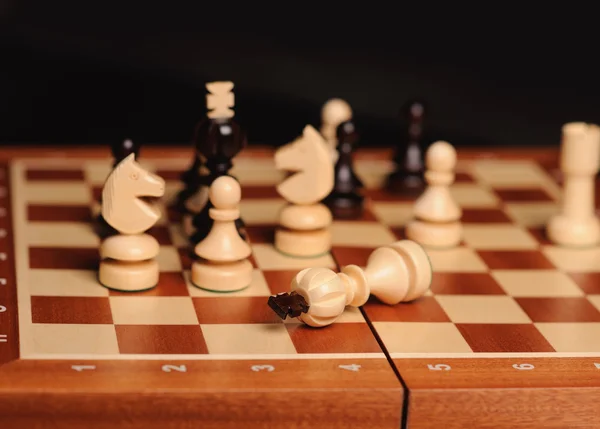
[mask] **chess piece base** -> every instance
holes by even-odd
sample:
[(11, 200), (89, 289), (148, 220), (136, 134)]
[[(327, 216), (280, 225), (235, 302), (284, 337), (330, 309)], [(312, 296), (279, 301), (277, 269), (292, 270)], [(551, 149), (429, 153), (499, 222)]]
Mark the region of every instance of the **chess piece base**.
[(546, 232), (548, 239), (559, 246), (584, 248), (597, 245), (600, 241), (600, 220), (594, 216), (590, 216), (589, 218), (575, 221), (567, 218), (562, 215), (557, 215), (548, 221)]
[(410, 240), (414, 241), (425, 247), (436, 248), (450, 248), (458, 246), (462, 237), (462, 225), (460, 222), (434, 223), (426, 222), (419, 220), (413, 220), (406, 225), (406, 237)]
[(330, 229), (326, 228), (310, 231), (299, 231), (282, 228), (278, 228), (275, 232), (275, 236), (274, 245), (277, 250), (283, 254), (288, 256), (304, 258), (314, 258), (322, 256), (329, 252), (331, 248), (332, 237)]
[(191, 280), (194, 285), (199, 288), (215, 292), (234, 292), (244, 289), (250, 285), (252, 281), (253, 266), (249, 260), (245, 259), (240, 261), (221, 263), (216, 263), (203, 260), (197, 261), (192, 264), (191, 273)]
[(146, 290), (154, 288), (158, 284), (159, 276), (159, 267), (158, 262), (154, 259), (142, 261), (130, 262), (124, 262), (111, 259), (107, 259), (100, 262), (98, 277), (99, 282), (105, 287), (113, 290), (133, 292)]

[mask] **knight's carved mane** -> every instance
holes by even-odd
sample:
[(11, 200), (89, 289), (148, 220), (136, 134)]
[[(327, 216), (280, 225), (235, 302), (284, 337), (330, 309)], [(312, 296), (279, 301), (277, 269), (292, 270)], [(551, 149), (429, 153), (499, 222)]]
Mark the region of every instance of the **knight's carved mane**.
[(123, 174), (126, 174), (129, 166), (134, 162), (135, 154), (130, 154), (116, 166), (108, 177), (104, 185), (102, 195), (102, 210), (104, 219), (110, 223), (110, 218), (112, 218), (114, 207), (113, 202), (117, 191), (117, 187), (122, 186)]

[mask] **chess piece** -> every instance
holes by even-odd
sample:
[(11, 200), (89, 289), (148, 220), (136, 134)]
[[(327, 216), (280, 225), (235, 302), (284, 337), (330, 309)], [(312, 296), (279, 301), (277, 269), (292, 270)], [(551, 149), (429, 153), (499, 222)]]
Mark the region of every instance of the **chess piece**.
[(321, 125), (320, 132), (329, 148), (331, 155), (332, 163), (336, 163), (338, 159), (338, 153), (337, 146), (338, 142), (337, 133), (337, 129), (341, 123), (351, 120), (353, 116), (352, 109), (346, 101), (339, 98), (334, 98), (327, 101), (323, 106), (321, 110)]
[(387, 189), (395, 193), (401, 193), (409, 195), (415, 195), (422, 192), (425, 184), (424, 180), (423, 143), (423, 123), (426, 112), (424, 103), (420, 101), (410, 101), (403, 111), (408, 120), (408, 140), (406, 145), (402, 144), (398, 146), (393, 160), (395, 165), (395, 169), (392, 174), (388, 177), (386, 185)]
[(331, 213), (327, 207), (320, 202), (331, 190), (333, 186), (333, 166), (324, 141), (319, 133), (311, 126), (305, 126), (302, 136), (292, 142), (278, 149), (275, 155), (275, 164), (278, 169), (293, 172), (276, 187), (278, 193), (290, 203), (284, 207), (280, 213), (279, 220), (280, 226), (275, 232), (275, 248), (282, 253), (290, 256), (301, 257), (316, 257), (327, 253), (331, 247), (331, 236), (330, 225), (332, 221)]
[[(197, 155), (204, 160), (203, 166), (206, 170), (200, 173), (202, 177), (201, 182), (190, 202), (186, 203), (186, 212), (183, 217), (184, 229), (188, 230), (190, 240), (193, 244), (197, 244), (205, 238), (211, 229), (213, 221), (209, 214), (212, 205), (207, 196), (207, 191), (213, 181), (220, 177), (229, 175), (229, 170), (233, 167), (232, 160), (247, 144), (246, 135), (237, 122), (233, 120), (234, 112), (232, 108), (234, 104), (233, 82), (213, 82), (206, 85), (208, 92), (206, 102), (208, 111), (207, 116), (198, 124), (195, 134), (195, 144)], [(236, 228), (241, 237), (245, 239), (243, 220), (239, 217), (236, 221)]]
[(414, 205), (413, 212), (415, 219), (408, 223), (406, 229), (406, 237), (428, 247), (446, 248), (458, 246), (462, 236), (462, 225), (460, 221), (463, 212), (451, 196), (449, 187), (454, 181), (454, 171), (457, 159), (454, 147), (445, 141), (438, 141), (431, 145), (426, 154), (426, 166), (425, 179), (428, 185), (426, 190), (417, 200)]
[(353, 154), (358, 140), (358, 135), (352, 121), (347, 121), (340, 124), (337, 129), (337, 137), (338, 143), (337, 148), (339, 156), (334, 168), (334, 186), (331, 193), (325, 198), (324, 203), (329, 207), (335, 219), (346, 219), (359, 218), (363, 211), (363, 203), (364, 199), (360, 192), (363, 187), (363, 184), (356, 174), (354, 170)]
[[(112, 169), (116, 168), (118, 164), (130, 155), (133, 154), (136, 159), (138, 159), (140, 147), (131, 140), (129, 138), (122, 141), (111, 144), (111, 151), (113, 158), (113, 162)], [(107, 223), (101, 213), (99, 213), (96, 220), (96, 231), (100, 238), (104, 238), (119, 233)], [(102, 204), (102, 199), (100, 196), (100, 204)]]
[(547, 234), (549, 239), (557, 245), (568, 247), (587, 247), (597, 245), (600, 241), (600, 222), (595, 213), (595, 178), (600, 166), (600, 129), (597, 125), (578, 122), (565, 124), (562, 130), (561, 157), (561, 168), (563, 175), (563, 189), (560, 213), (552, 217), (547, 224)]
[(340, 317), (347, 306), (358, 307), (364, 305), (372, 294), (385, 304), (391, 305), (412, 301), (423, 295), (430, 286), (432, 279), (432, 268), (428, 256), (423, 248), (413, 241), (403, 240), (378, 248), (370, 255), (365, 270), (356, 265), (344, 266), (339, 274), (327, 268), (308, 268), (299, 272), (292, 281), (290, 293), (283, 293), (269, 297), (268, 304), (283, 320), (288, 316), (297, 318), (304, 323), (313, 327), (322, 327), (332, 324)]
[(159, 276), (159, 268), (156, 260), (159, 250), (159, 245), (155, 238), (145, 233), (149, 229), (161, 218), (161, 211), (146, 198), (159, 198), (164, 195), (165, 183), (163, 179), (143, 169), (135, 160), (135, 154), (131, 153), (116, 166), (105, 182), (102, 194), (102, 215), (105, 220), (117, 233), (102, 240), (100, 248), (100, 263), (98, 277), (101, 284), (108, 288), (123, 291), (136, 291), (149, 289), (157, 285)]
[(247, 242), (240, 237), (235, 225), (235, 220), (239, 218), (239, 205), (241, 198), (241, 187), (235, 179), (229, 176), (222, 176), (214, 180), (208, 193), (211, 204), (209, 214), (213, 222), (212, 227), (206, 238), (196, 245), (194, 251), (199, 259), (192, 264), (191, 275), (192, 283), (198, 287), (212, 291), (225, 292), (237, 291), (245, 288), (250, 285), (252, 278), (253, 266), (247, 258), (251, 255), (251, 249)]

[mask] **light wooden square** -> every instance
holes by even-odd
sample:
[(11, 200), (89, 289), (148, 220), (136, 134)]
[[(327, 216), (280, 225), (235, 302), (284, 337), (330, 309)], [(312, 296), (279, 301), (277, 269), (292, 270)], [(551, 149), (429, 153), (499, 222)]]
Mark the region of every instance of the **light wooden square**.
[(583, 292), (571, 278), (564, 273), (554, 270), (492, 270), (491, 275), (506, 292), (508, 294), (514, 297), (569, 297), (584, 296)]
[(104, 297), (109, 295), (108, 289), (100, 285), (97, 279), (97, 271), (88, 270), (50, 269), (30, 269), (27, 273), (26, 283), (31, 296), (61, 296), (84, 297)]
[(407, 224), (413, 217), (413, 210), (414, 204), (409, 203), (387, 202), (373, 202), (371, 208), (371, 209), (378, 220), (382, 223), (391, 227), (401, 227)]
[(505, 213), (516, 223), (525, 227), (540, 227), (545, 226), (550, 218), (557, 213), (559, 209), (557, 203), (539, 202), (537, 203), (534, 202), (530, 203), (506, 203), (504, 207)]
[(468, 353), (473, 352), (457, 328), (453, 323), (402, 322), (373, 322), (374, 327), (381, 338), (386, 348), (392, 355), (406, 353)]
[(200, 326), (210, 354), (246, 355), (265, 354), (296, 354), (296, 350), (285, 325), (281, 324), (204, 324)]
[(90, 224), (86, 223), (68, 222), (29, 222), (25, 231), (26, 239), (28, 246), (66, 247), (98, 248), (100, 244), (100, 240)]
[(334, 221), (331, 226), (332, 242), (333, 246), (364, 247), (376, 247), (390, 244), (398, 240), (388, 227), (377, 222), (343, 221)]
[(464, 183), (458, 183), (450, 186), (450, 193), (456, 203), (463, 208), (490, 208), (499, 206), (500, 202), (499, 198), (490, 190), (478, 184)]
[(288, 203), (283, 199), (250, 199), (244, 200), (243, 195), (240, 205), (240, 210), (241, 216), (246, 225), (279, 224), (279, 214), (282, 208)]
[(183, 273), (188, 289), (190, 296), (197, 297), (213, 297), (217, 296), (220, 298), (251, 296), (262, 296), (267, 297), (271, 295), (270, 290), (262, 272), (260, 269), (254, 269), (252, 275), (252, 282), (246, 289), (239, 291), (228, 293), (221, 293), (217, 295), (213, 292), (204, 290), (193, 285), (191, 281), (191, 273), (187, 270)]
[(600, 323), (535, 323), (536, 327), (548, 341), (557, 352), (573, 352), (596, 353), (600, 352)]
[(92, 201), (91, 189), (87, 183), (78, 181), (67, 181), (63, 182), (54, 181), (50, 182), (26, 182), (18, 192), (23, 192), (25, 201), (29, 203), (63, 205), (84, 205), (89, 206)]
[(529, 161), (520, 161), (482, 160), (474, 163), (472, 167), (472, 174), (480, 181), (496, 188), (529, 188), (545, 184), (549, 181), (549, 176), (536, 163)]
[(489, 269), (487, 266), (477, 253), (472, 249), (464, 247), (456, 247), (456, 248), (444, 250), (439, 250), (427, 249), (427, 252), (434, 271), (439, 272), (485, 272)]
[(38, 355), (56, 355), (57, 360), (62, 355), (83, 355), (91, 357), (101, 355), (115, 355), (119, 354), (119, 350), (116, 333), (114, 325), (68, 324), (34, 324), (30, 326), (32, 338), (32, 346), (31, 353)]
[(536, 249), (538, 246), (538, 242), (529, 232), (524, 229), (514, 225), (465, 224), (463, 227), (463, 241), (470, 247), (476, 249), (496, 250), (519, 249)]
[(84, 176), (86, 181), (90, 184), (96, 186), (103, 186), (105, 182), (112, 170), (112, 165), (113, 161), (109, 159), (106, 159), (101, 161), (89, 161), (84, 164)]
[(588, 295), (587, 298), (592, 304), (595, 307), (600, 311), (600, 295)]
[(199, 323), (196, 314), (192, 301), (189, 297), (137, 296), (112, 296), (109, 298), (114, 324), (119, 325), (192, 325)]
[(548, 246), (544, 246), (542, 249), (543, 254), (560, 270), (576, 272), (600, 272), (600, 248), (598, 247), (583, 249), (562, 248), (562, 247), (552, 245)]
[(435, 298), (449, 317), (455, 323), (475, 323), (484, 324), (501, 323), (505, 324), (516, 323), (531, 323), (531, 319), (527, 315), (515, 301), (510, 296), (452, 295), (436, 295)]
[(252, 245), (253, 255), (259, 268), (265, 270), (301, 270), (305, 268), (320, 267), (335, 269), (336, 265), (330, 253), (316, 258), (295, 258), (283, 255), (270, 244), (261, 243)]
[(177, 250), (174, 246), (160, 246), (159, 253), (156, 259), (159, 265), (160, 272), (177, 272), (182, 270), (182, 268), (180, 256)]
[(274, 186), (282, 182), (286, 178), (286, 173), (276, 169), (274, 161), (272, 158), (264, 159), (258, 159), (254, 158), (250, 159), (237, 158), (232, 162), (234, 163), (233, 167), (230, 171), (230, 174), (237, 178), (239, 182), (245, 185), (252, 185), (257, 186), (272, 185)]

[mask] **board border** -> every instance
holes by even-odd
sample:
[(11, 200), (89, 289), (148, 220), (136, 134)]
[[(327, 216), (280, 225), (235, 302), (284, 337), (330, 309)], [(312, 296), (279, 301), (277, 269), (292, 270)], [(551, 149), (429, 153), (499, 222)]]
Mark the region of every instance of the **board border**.
[[(279, 424), (283, 419), (288, 429), (308, 424), (314, 427), (345, 427), (351, 414), (333, 423), (330, 416), (339, 410), (341, 404), (389, 417), (372, 421), (357, 419), (355, 427), (387, 427), (417, 429), (446, 427), (501, 428), (525, 428), (548, 422), (551, 427), (577, 426), (586, 427), (600, 427), (600, 369), (594, 365), (600, 360), (584, 356), (548, 358), (541, 357), (469, 358), (451, 357), (435, 358), (433, 364), (450, 364), (451, 370), (430, 370), (431, 359), (415, 357), (394, 358), (378, 340), (389, 360), (369, 359), (363, 365), (382, 364), (375, 372), (393, 370), (396, 374), (395, 380), (405, 384), (406, 390), (399, 384), (391, 389), (382, 388), (366, 391), (345, 386), (342, 379), (334, 379), (341, 385), (332, 385), (329, 369), (323, 376), (322, 383), (305, 390), (257, 388), (249, 381), (256, 381), (254, 374), (272, 376), (278, 372), (249, 371), (240, 376), (254, 392), (254, 396), (248, 398), (248, 390), (238, 388), (208, 389), (201, 383), (207, 379), (198, 377), (199, 385), (192, 389), (177, 389), (173, 386), (168, 398), (162, 395), (166, 390), (150, 391), (136, 400), (129, 394), (119, 396), (123, 403), (121, 409), (113, 410), (116, 397), (105, 385), (100, 391), (90, 391), (80, 385), (74, 391), (68, 391), (68, 383), (82, 373), (91, 383), (96, 379), (88, 373), (65, 368), (57, 370), (57, 365), (72, 365), (71, 361), (38, 361), (16, 360), (0, 368), (0, 373), (10, 381), (0, 388), (0, 416), (13, 415), (12, 423), (40, 423), (32, 417), (55, 415), (61, 411), (66, 418), (64, 427), (78, 427), (83, 423), (92, 428), (104, 426), (93, 420), (81, 421), (82, 415), (114, 419), (123, 418), (134, 427), (183, 427), (191, 419), (199, 418), (197, 402), (207, 405), (210, 412), (202, 422), (204, 427), (236, 427), (239, 423), (230, 410), (217, 411), (227, 404), (246, 412), (247, 428), (261, 427), (266, 421)], [(544, 166), (557, 165), (558, 148), (460, 149), (458, 159), (520, 159), (534, 161)], [(111, 156), (106, 148), (69, 148), (26, 147), (0, 149), (0, 160), (33, 157), (102, 158)], [(145, 158), (190, 156), (192, 151), (184, 146), (144, 148)], [(389, 159), (392, 150), (373, 149), (361, 151), (361, 159)], [(262, 158), (272, 156), (272, 147), (252, 147), (239, 156)], [(354, 399), (366, 394), (386, 409), (382, 411)], [(133, 372), (124, 370), (128, 361), (117, 361), (123, 372), (115, 372), (115, 377), (132, 377)], [(281, 402), (294, 403), (293, 412), (283, 413), (274, 406)], [(158, 404), (165, 409), (170, 421), (157, 420), (156, 408)], [(219, 361), (234, 365), (250, 364), (265, 365), (264, 361)], [(279, 382), (294, 382), (297, 375), (293, 371), (280, 377)], [(188, 361), (186, 366), (206, 365), (216, 361)], [(533, 370), (516, 369), (512, 365), (532, 364)], [(310, 380), (320, 373), (315, 369), (305, 374)], [(268, 420), (260, 419), (258, 410), (271, 414)], [(174, 364), (172, 362), (151, 361), (152, 365)], [(236, 373), (237, 369), (224, 367), (226, 373)], [(271, 401), (271, 408), (259, 406), (265, 401)], [(99, 364), (111, 365), (112, 361), (101, 360)], [(355, 373), (337, 373), (342, 378)], [(308, 360), (296, 360), (303, 363), (319, 364)], [(180, 409), (177, 417), (171, 414)]]

